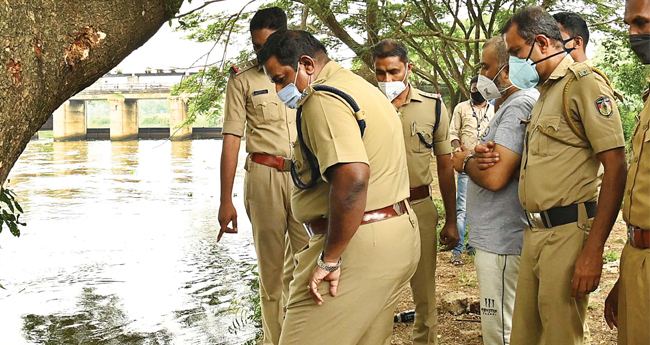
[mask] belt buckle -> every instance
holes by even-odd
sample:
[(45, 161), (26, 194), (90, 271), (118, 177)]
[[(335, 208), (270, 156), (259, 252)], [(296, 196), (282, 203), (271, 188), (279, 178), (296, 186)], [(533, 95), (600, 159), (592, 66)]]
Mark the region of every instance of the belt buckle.
[(540, 213), (535, 213), (527, 212), (526, 214), (528, 218), (529, 223), (533, 226), (531, 227), (540, 228), (546, 228), (542, 219), (542, 214)]
[(628, 224), (628, 238), (629, 242), (632, 247), (636, 247), (634, 230), (637, 229), (632, 225)]

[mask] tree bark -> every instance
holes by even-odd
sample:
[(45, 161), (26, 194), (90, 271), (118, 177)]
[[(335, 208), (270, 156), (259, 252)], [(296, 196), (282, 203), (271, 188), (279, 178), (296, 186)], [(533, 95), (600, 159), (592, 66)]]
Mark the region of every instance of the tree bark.
[(0, 187), (4, 183), (11, 169), (33, 135), (59, 106), (78, 92), (86, 88), (114, 67), (133, 51), (143, 44), (178, 11), (183, 0), (7, 0), (0, 0), (0, 177)]

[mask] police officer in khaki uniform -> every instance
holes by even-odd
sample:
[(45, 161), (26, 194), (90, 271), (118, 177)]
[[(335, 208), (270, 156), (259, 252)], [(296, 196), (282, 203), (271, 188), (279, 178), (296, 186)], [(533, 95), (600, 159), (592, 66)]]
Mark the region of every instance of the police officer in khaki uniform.
[(276, 84), (279, 96), (288, 107), (299, 107), (297, 118), (298, 137), (292, 170), (295, 186), (292, 198), (292, 208), (297, 219), (305, 224), (311, 235), (308, 248), (295, 255), (297, 265), (290, 288), (289, 302), (280, 344), (390, 344), (394, 311), (400, 293), (415, 272), (420, 254), (420, 243), (417, 219), (408, 202), (409, 186), (405, 148), (398, 116), (389, 101), (373, 86), (328, 58), (325, 47), (309, 33), (302, 31), (278, 31), (270, 37), (258, 56), (267, 73)]
[[(517, 88), (526, 89), (538, 86), (541, 94), (532, 111), (525, 138), (525, 149), (520, 170), (519, 199), (529, 215), (530, 226), (525, 232), (513, 318), (511, 345), (550, 344), (582, 344), (585, 336), (588, 295), (598, 287), (601, 274), (604, 245), (616, 219), (622, 201), (626, 172), (623, 131), (613, 92), (603, 76), (584, 63), (575, 63), (564, 49), (560, 32), (556, 20), (540, 7), (526, 7), (515, 14), (502, 28), (510, 55), (510, 80)], [(598, 171), (601, 161), (604, 167), (600, 197)]]
[[(622, 254), (619, 280), (611, 291), (605, 303), (605, 317), (610, 327), (618, 326), (618, 345), (650, 345), (650, 217), (649, 213), (650, 207), (650, 101), (649, 96), (650, 90), (646, 90), (644, 94), (645, 106), (640, 115), (632, 140), (632, 156), (627, 181), (623, 210), (623, 216), (627, 224), (629, 237)], [(633, 50), (644, 64), (650, 65), (650, 0), (627, 0), (624, 21), (630, 25), (629, 32)]]
[[(221, 163), (221, 203), (219, 211), (219, 220), (221, 227), (219, 238), (226, 232), (237, 232), (237, 214), (232, 202), (232, 192), (241, 138), (246, 135), (246, 150), (249, 154), (245, 164), (244, 200), (247, 213), (252, 224), (253, 236), (258, 262), (264, 344), (278, 344), (284, 316), (283, 307), (286, 302), (289, 285), (294, 267), (292, 254), (306, 245), (308, 237), (302, 225), (295, 220), (290, 207), (291, 178), (289, 171), (292, 146), (296, 138), (295, 121), (295, 112), (283, 106), (276, 94), (274, 86), (265, 75), (262, 67), (255, 60), (232, 68), (227, 88), (223, 129), (224, 136)], [(251, 21), (250, 28), (254, 49), (259, 51), (269, 35), (277, 30), (286, 28), (286, 15), (280, 8), (274, 7), (258, 11)], [(231, 221), (233, 228), (227, 228)]]
[(453, 167), (450, 157), (452, 150), (449, 134), (449, 117), (445, 106), (439, 95), (435, 95), (418, 90), (408, 83), (407, 76), (413, 70), (408, 58), (408, 49), (404, 44), (394, 40), (383, 40), (374, 47), (372, 52), (376, 76), (381, 90), (397, 109), (402, 125), (405, 144), (410, 186), (410, 200), (420, 225), (421, 254), (418, 267), (411, 281), (411, 285), (415, 307), (415, 319), (413, 333), (413, 340), (415, 345), (437, 344), (437, 332), (438, 326), (435, 293), (435, 280), (437, 245), (437, 232), (438, 214), (430, 194), (430, 185), (433, 181), (430, 166), (432, 151), (436, 156), (438, 179), (446, 213), (445, 225), (441, 231), (441, 243), (446, 244), (449, 251), (456, 246), (459, 240), (456, 226), (455, 185)]

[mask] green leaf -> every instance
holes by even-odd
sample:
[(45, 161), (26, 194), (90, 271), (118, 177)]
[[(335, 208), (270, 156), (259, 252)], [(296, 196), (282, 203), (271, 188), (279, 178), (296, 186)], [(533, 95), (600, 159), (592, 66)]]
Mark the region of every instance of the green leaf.
[(20, 231), (16, 223), (11, 222), (8, 224), (11, 232), (15, 237), (19, 237), (20, 235)]
[(16, 208), (20, 213), (24, 213), (24, 212), (22, 208), (19, 204), (18, 202), (14, 201), (14, 204)]
[(11, 202), (6, 192), (5, 194), (5, 191), (7, 190), (2, 190), (4, 191), (0, 192), (0, 201), (4, 202), (5, 204), (10, 205)]

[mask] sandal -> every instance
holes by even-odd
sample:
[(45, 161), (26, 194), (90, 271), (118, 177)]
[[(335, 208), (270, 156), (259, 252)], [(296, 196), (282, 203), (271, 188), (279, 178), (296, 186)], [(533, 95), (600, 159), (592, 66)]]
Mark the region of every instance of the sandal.
[(451, 264), (455, 266), (459, 266), (464, 265), (463, 258), (462, 260), (462, 255), (459, 253), (453, 253), (452, 256), (451, 260)]

